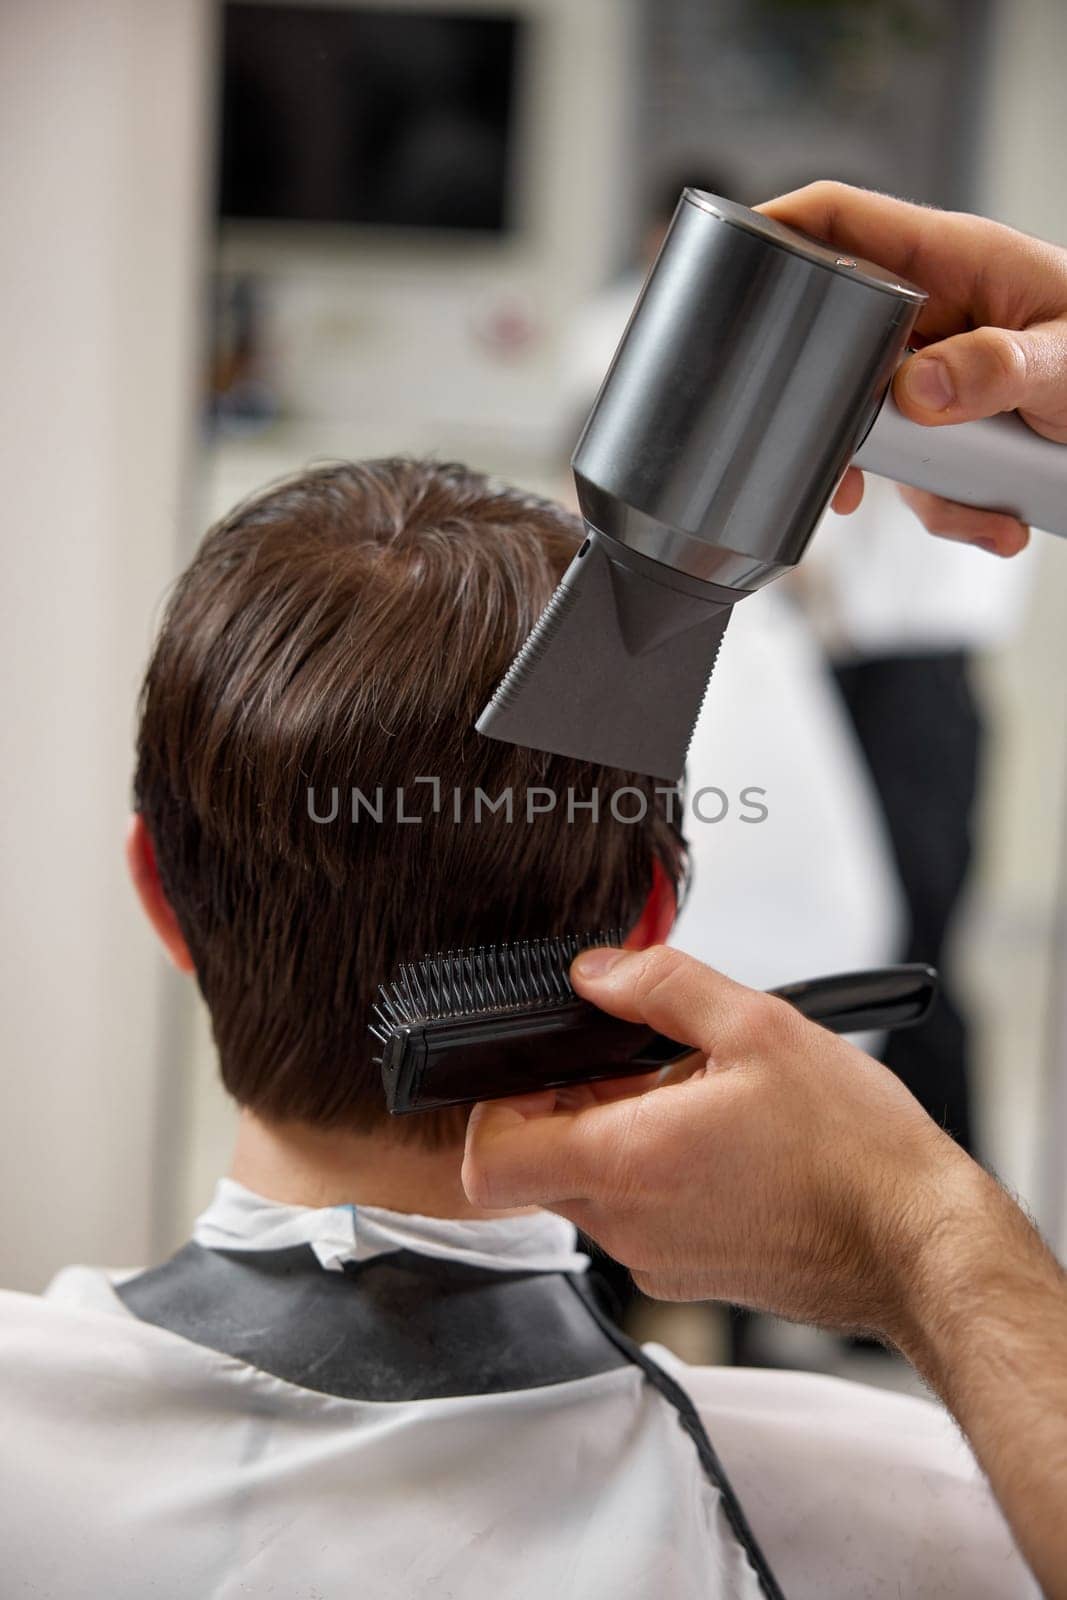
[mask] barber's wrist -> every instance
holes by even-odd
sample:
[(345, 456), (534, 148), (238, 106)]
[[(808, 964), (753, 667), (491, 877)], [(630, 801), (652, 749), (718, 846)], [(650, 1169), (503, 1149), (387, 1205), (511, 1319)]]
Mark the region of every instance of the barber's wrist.
[(916, 1208), (893, 1275), (897, 1299), (885, 1332), (939, 1394), (950, 1400), (954, 1372), (958, 1369), (962, 1349), (979, 1337), (978, 1328), (996, 1318), (1000, 1304), (1010, 1303), (1019, 1279), (1033, 1274), (1035, 1258), (1042, 1262), (1048, 1253), (1029, 1220), (999, 1184), (975, 1162), (961, 1152), (939, 1175), (935, 1193)]

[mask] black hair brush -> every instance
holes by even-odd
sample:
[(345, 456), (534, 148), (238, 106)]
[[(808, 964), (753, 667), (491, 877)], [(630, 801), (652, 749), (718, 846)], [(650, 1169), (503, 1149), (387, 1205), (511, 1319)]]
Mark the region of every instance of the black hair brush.
[[(646, 1027), (610, 1016), (574, 994), (568, 967), (578, 953), (590, 947), (622, 945), (620, 929), (596, 933), (551, 937), (443, 953), (401, 966), (397, 978), (380, 986), (370, 1030), (381, 1047), (380, 1062), (388, 1110), (395, 1115), (418, 1112), (548, 1088), (658, 1070), (693, 1050)], [(912, 964), (829, 976), (792, 984), (770, 991), (835, 1033), (890, 1029), (923, 1022), (938, 993), (938, 976), (932, 967)]]

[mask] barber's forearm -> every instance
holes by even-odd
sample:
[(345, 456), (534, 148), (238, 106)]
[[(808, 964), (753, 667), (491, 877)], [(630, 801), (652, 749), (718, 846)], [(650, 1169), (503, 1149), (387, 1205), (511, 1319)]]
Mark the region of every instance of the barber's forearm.
[(954, 1414), (966, 1434), (1023, 1551), (1048, 1597), (1067, 1598), (1067, 1276), (1014, 1202), (977, 1167), (930, 1230), (909, 1271), (901, 1325), (891, 1331), (905, 1353)]

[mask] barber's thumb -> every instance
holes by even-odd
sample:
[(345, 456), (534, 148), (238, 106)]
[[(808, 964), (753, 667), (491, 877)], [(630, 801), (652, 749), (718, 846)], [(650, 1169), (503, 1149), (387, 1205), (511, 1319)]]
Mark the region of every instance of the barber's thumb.
[(728, 1019), (743, 989), (732, 981), (679, 950), (661, 945), (640, 950), (622, 951), (600, 948), (589, 949), (576, 957), (569, 972), (576, 992), (599, 1008), (626, 1020), (644, 1023), (671, 1039), (710, 1052), (722, 1023)]
[(985, 326), (932, 344), (903, 362), (894, 380), (894, 396), (902, 411), (915, 421), (935, 425), (983, 418), (1014, 409), (1042, 418), (1064, 414), (1063, 374), (1067, 361), (1067, 329), (1062, 322), (1053, 322), (1018, 331)]

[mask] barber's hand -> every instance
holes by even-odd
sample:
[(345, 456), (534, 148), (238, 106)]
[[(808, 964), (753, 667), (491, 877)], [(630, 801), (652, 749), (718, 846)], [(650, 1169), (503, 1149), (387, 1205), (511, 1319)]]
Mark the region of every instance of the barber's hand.
[(899, 1346), (950, 1408), (966, 1433), (1048, 1600), (1067, 1598), (1067, 1278), (1022, 1212), (987, 1174), (946, 1137), (890, 1072), (775, 999), (741, 987), (678, 952), (659, 947), (642, 952), (586, 951), (570, 969), (576, 990), (614, 1015), (641, 1021), (700, 1050), (682, 1081), (633, 1093), (623, 1081), (480, 1104), (470, 1118), (462, 1181), (472, 1203), (487, 1209), (539, 1202), (573, 1220), (632, 1270), (638, 1286), (659, 1298), (722, 1298), (802, 1320), (875, 1331)]
[(492, 1209), (538, 1202), (568, 1217), (631, 1269), (638, 1286), (656, 1298), (719, 1298), (826, 1325), (868, 1328), (901, 1342), (912, 1292), (922, 1277), (919, 1258), (949, 1209), (974, 1203), (976, 1188), (996, 1186), (933, 1122), (893, 1075), (857, 1049), (805, 1019), (785, 1002), (742, 987), (677, 951), (658, 947), (640, 953), (586, 952), (571, 969), (579, 993), (614, 1015), (640, 1021), (698, 1049), (684, 1080), (631, 1095), (622, 1079), (612, 1100), (601, 1085), (483, 1103), (471, 1115), (462, 1182), (473, 1204)]
[[(760, 211), (837, 247), (865, 257), (916, 283), (931, 296), (918, 318), (916, 342), (924, 348), (902, 365), (894, 380), (894, 395), (901, 410), (916, 422), (942, 426), (1015, 409), (1034, 430), (1052, 440), (1067, 444), (1067, 250), (980, 217), (939, 211), (833, 182), (819, 182), (762, 205)], [(981, 545), (1004, 557), (1025, 547), (1029, 530), (1009, 515), (974, 510), (909, 487), (902, 496), (932, 533)], [(862, 495), (862, 475), (850, 468), (832, 503), (839, 512), (855, 510)]]

